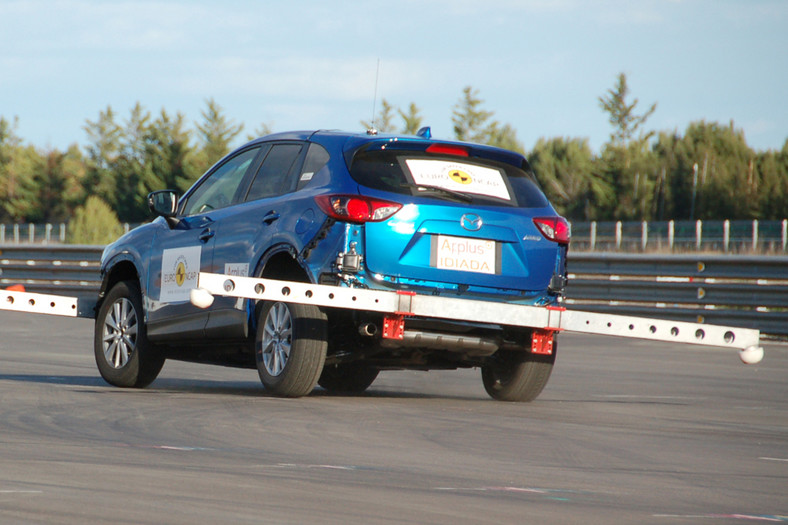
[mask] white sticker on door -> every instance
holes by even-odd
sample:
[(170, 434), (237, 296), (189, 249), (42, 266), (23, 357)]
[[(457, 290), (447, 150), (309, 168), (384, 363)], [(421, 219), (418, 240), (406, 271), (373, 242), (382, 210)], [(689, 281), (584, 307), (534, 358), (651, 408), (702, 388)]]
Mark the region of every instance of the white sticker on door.
[(190, 297), (190, 290), (197, 287), (201, 256), (201, 246), (196, 246), (164, 250), (162, 257), (162, 275), (160, 301), (170, 303), (188, 301)]

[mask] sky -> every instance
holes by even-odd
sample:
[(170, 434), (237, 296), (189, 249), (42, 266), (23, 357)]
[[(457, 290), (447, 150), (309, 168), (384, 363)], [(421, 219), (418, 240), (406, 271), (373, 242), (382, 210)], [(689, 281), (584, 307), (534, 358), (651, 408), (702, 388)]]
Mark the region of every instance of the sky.
[(402, 109), (414, 102), (436, 138), (453, 138), (451, 114), (467, 85), (473, 87), (495, 120), (513, 127), (527, 151), (541, 138), (586, 138), (595, 152), (608, 140), (612, 129), (598, 101), (624, 72), (639, 114), (656, 102), (657, 108), (644, 127), (648, 130), (684, 133), (689, 123), (701, 120), (736, 126), (754, 150), (781, 149), (788, 135), (788, 0), (444, 0), (348, 1), (302, 0), (272, 1), (0, 0), (0, 117), (18, 120), (16, 132), (26, 144), (55, 149), (88, 142), (84, 126), (110, 105), (123, 124), (137, 101), (151, 112), (183, 113), (192, 128), (212, 97), (231, 120), (245, 125), (236, 146), (265, 124), (275, 131), (302, 129), (340, 129), (359, 132), (383, 99)]

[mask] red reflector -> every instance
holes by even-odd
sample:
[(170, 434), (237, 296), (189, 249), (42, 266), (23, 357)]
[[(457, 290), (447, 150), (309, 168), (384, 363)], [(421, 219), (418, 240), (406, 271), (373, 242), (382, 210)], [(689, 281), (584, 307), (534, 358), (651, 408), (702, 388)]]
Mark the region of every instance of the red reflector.
[(468, 157), (469, 155), (468, 150), (462, 147), (449, 145), (439, 144), (431, 144), (426, 150), (427, 153), (443, 154), (448, 155)]
[(541, 217), (533, 218), (534, 223), (542, 234), (548, 239), (563, 244), (567, 244), (570, 242), (571, 234), (571, 229), (569, 223), (562, 217), (556, 216), (554, 217)]

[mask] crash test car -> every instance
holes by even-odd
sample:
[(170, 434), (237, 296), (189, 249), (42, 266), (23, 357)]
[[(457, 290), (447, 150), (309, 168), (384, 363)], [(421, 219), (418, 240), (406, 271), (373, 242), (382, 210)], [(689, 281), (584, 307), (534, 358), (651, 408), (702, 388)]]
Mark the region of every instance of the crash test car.
[(97, 366), (105, 381), (121, 387), (143, 387), (155, 380), (166, 358), (257, 369), (264, 387), (275, 395), (294, 397), (307, 395), (318, 385), (329, 391), (360, 392), (368, 388), (381, 370), (479, 368), (486, 391), (495, 399), (521, 401), (535, 399), (548, 380), (556, 356), (531, 353), (531, 332), (528, 328), (446, 319), (405, 319), (405, 337), (394, 340), (380, 337), (381, 315), (371, 311), (219, 296), (205, 309), (190, 303), (190, 291), (197, 287), (200, 272), (375, 290), (394, 290), (427, 295), (541, 306), (556, 305), (566, 285), (566, 258), (570, 234), (568, 222), (557, 214), (538, 186), (530, 166), (522, 154), (484, 145), (433, 139), (427, 129), (416, 136), (320, 131), (278, 133), (251, 141), (221, 159), (181, 196), (171, 190), (156, 191), (147, 198), (156, 219), (131, 231), (106, 248), (101, 261), (102, 283), (97, 306), (94, 343)]

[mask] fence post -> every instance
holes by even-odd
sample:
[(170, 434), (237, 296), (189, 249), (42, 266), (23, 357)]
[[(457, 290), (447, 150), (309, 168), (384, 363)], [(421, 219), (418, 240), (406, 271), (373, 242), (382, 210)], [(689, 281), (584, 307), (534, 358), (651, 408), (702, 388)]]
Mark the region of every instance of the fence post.
[(591, 251), (595, 251), (596, 240), (597, 234), (597, 225), (596, 221), (592, 221), (590, 227), (590, 249)]
[(723, 244), (724, 252), (728, 254), (730, 242), (730, 221), (726, 219), (723, 223)]
[(66, 237), (66, 227), (65, 223), (61, 223), (60, 225), (59, 232), (59, 239), (61, 243), (65, 243)]
[(781, 231), (782, 229), (782, 236), (781, 234), (782, 240), (782, 251), (785, 252), (788, 244), (788, 219), (784, 219), (782, 222), (782, 226)]
[(619, 250), (621, 246), (622, 240), (622, 223), (621, 221), (617, 221), (615, 227), (615, 235), (616, 249)]
[(28, 240), (31, 245), (35, 242), (35, 224), (31, 223), (28, 226)]
[(19, 229), (19, 225), (17, 222), (13, 227), (14, 241), (15, 244), (19, 244), (20, 240), (19, 237), (20, 233)]
[(757, 219), (753, 220), (752, 227), (752, 251), (757, 253), (759, 238), (759, 223)]
[[(4, 224), (0, 225), (0, 244), (5, 244), (5, 234), (6, 226), (7, 225)], [(783, 247), (785, 244), (785, 242), (783, 242)]]
[(648, 222), (644, 220), (641, 224), (641, 245), (642, 251), (646, 251), (648, 240)]
[(674, 247), (675, 235), (675, 225), (673, 220), (668, 221), (668, 242), (670, 250), (673, 251)]
[(696, 224), (696, 250), (700, 250), (702, 241), (702, 221), (697, 219)]
[(52, 224), (51, 223), (47, 223), (45, 227), (45, 244), (49, 244), (51, 239)]

